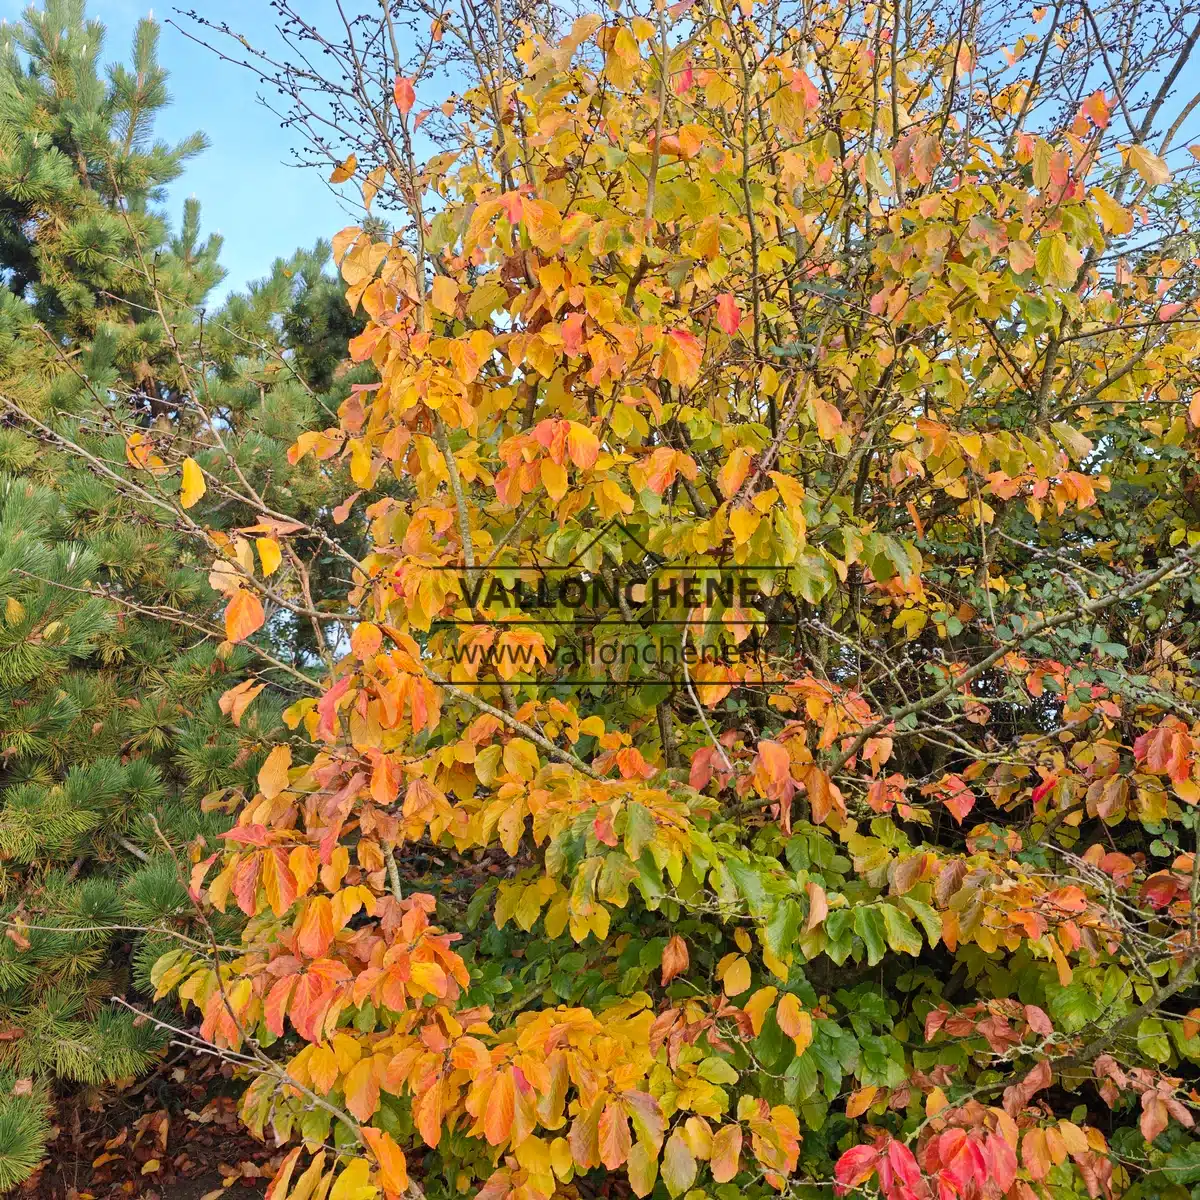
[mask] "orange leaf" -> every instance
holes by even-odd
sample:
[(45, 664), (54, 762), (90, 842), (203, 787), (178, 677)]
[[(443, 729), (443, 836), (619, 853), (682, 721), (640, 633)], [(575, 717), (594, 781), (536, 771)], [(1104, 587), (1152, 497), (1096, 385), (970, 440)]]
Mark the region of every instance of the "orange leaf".
[(797, 1054), (802, 1053), (812, 1041), (813, 1031), (811, 1015), (801, 1008), (798, 998), (793, 993), (786, 993), (780, 999), (775, 1013), (781, 1031), (795, 1041)]
[(262, 875), (263, 887), (272, 910), (276, 916), (281, 916), (290, 908), (296, 897), (297, 892), (295, 879), (288, 866), (286, 851), (281, 848), (274, 848), (263, 854)]
[(343, 1085), (347, 1109), (360, 1121), (367, 1122), (379, 1108), (380, 1088), (376, 1074), (374, 1057), (368, 1057), (360, 1060), (347, 1075)]
[(493, 1146), (501, 1144), (507, 1140), (512, 1128), (515, 1106), (515, 1091), (513, 1078), (511, 1072), (505, 1071), (498, 1075), (489, 1094), (484, 1114), (484, 1132), (488, 1142)]
[(287, 1194), (291, 1178), (297, 1161), (302, 1151), (302, 1147), (295, 1147), (284, 1159), (267, 1189), (263, 1200), (273, 1200), (277, 1197), (282, 1200)]
[(661, 981), (663, 986), (669, 984), (672, 979), (686, 970), (689, 964), (689, 953), (684, 939), (678, 935), (674, 935), (668, 941), (664, 949), (662, 959), (662, 972)]
[(241, 719), (249, 705), (266, 685), (248, 679), (223, 693), (219, 700), (220, 711), (230, 716), (235, 726), (240, 726)]
[(737, 333), (741, 322), (741, 313), (736, 299), (732, 293), (727, 292), (719, 295), (717, 299), (717, 317), (718, 323), (722, 330), (731, 337)]
[(364, 662), (373, 657), (379, 650), (382, 644), (382, 632), (378, 626), (369, 622), (363, 622), (357, 626), (351, 636), (351, 647), (356, 656)]
[(818, 396), (814, 396), (811, 402), (818, 433), (823, 440), (831, 440), (836, 437), (843, 425), (843, 417), (837, 407)]
[(610, 1102), (605, 1108), (599, 1120), (598, 1132), (601, 1163), (610, 1170), (615, 1170), (626, 1162), (632, 1147), (632, 1141), (628, 1118), (623, 1110), (616, 1103)]
[(772, 799), (782, 799), (790, 791), (792, 783), (790, 770), (791, 766), (790, 756), (787, 749), (779, 743), (769, 739), (765, 739), (758, 742), (754, 781), (761, 793)]
[(297, 948), (306, 956), (313, 959), (323, 956), (334, 936), (333, 918), (331, 902), (327, 896), (314, 896), (307, 901), (301, 913), (296, 929), (296, 938)]
[(357, 157), (353, 153), (336, 166), (329, 177), (329, 182), (336, 184), (343, 182), (351, 178), (357, 169)]
[(728, 1183), (738, 1172), (743, 1136), (740, 1126), (733, 1124), (722, 1127), (713, 1137), (710, 1161), (710, 1167), (714, 1181), (718, 1183)]
[(361, 1131), (365, 1140), (377, 1159), (380, 1171), (380, 1181), (385, 1189), (399, 1194), (405, 1192), (408, 1187), (406, 1160), (402, 1150), (388, 1133), (369, 1126), (364, 1126)]
[(809, 901), (809, 913), (805, 928), (809, 933), (824, 921), (828, 913), (828, 900), (824, 889), (819, 884), (810, 881), (805, 885)]
[(581, 471), (590, 469), (595, 465), (599, 451), (599, 442), (596, 436), (584, 426), (571, 421), (567, 436), (567, 450), (572, 461)]
[(238, 588), (230, 599), (225, 615), (225, 625), (227, 640), (234, 643), (242, 641), (261, 628), (265, 621), (265, 614), (261, 603), (255, 594), (243, 588)]

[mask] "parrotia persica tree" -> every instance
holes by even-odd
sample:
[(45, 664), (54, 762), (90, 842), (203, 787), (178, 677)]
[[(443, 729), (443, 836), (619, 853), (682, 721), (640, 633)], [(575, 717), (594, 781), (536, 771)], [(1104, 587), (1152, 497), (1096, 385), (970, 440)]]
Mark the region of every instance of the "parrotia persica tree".
[[(1036, 10), (825, 4), (789, 7), (696, 1), (634, 17), (585, 16), (555, 39), (437, 12), (416, 59), (395, 61), (385, 103), (370, 104), (372, 72), (356, 57), (362, 121), (334, 175), (409, 211), (410, 225), (387, 242), (351, 227), (334, 240), (350, 303), (369, 318), (350, 355), (378, 373), (342, 405), (339, 425), (298, 439), (293, 458), (347, 459), (374, 535), (347, 599), (356, 624), (319, 698), (291, 709), (317, 749), (310, 764), (273, 751), (221, 852), (197, 863), (191, 887), (206, 906), (248, 917), (240, 954), (176, 951), (156, 964), (155, 983), (199, 1010), (201, 1036), (246, 1066), (245, 1122), (285, 1146), (273, 1200), (443, 1194), (512, 1198), (880, 1193), (890, 1200), (1184, 1195), (1200, 1175), (1194, 1082), (1199, 1065), (1196, 650), (1197, 293), (1186, 154), (1175, 154), (1196, 14), (1066, 5)], [(449, 42), (474, 50), (482, 75), (443, 109), (433, 66)], [(520, 609), (515, 586), (570, 570), (587, 595), (552, 587)], [(659, 649), (596, 670), (584, 640)], [(232, 641), (259, 621), (244, 580), (230, 601)], [(445, 149), (419, 167), (413, 140), (432, 128)]]

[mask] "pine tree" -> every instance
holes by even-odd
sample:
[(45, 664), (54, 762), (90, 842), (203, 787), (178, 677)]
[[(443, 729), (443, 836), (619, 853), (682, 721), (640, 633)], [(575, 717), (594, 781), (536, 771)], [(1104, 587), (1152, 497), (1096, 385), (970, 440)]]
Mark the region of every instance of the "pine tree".
[[(192, 511), (197, 525), (244, 554), (252, 541), (237, 532), (262, 519), (260, 500), (311, 524), (314, 534), (303, 586), (306, 604), (343, 589), (348, 564), (321, 552), (320, 529), (331, 526), (331, 467), (288, 464), (287, 448), (303, 430), (331, 425), (356, 376), (339, 367), (346, 339), (360, 328), (324, 269), (331, 251), (325, 243), (275, 263), (270, 274), (208, 315), (202, 307), (222, 278), (219, 238), (202, 236), (199, 202), (188, 200), (175, 233), (163, 212), (164, 189), (206, 141), (198, 134), (173, 147), (153, 141), (153, 119), (168, 99), (152, 21), (138, 24), (130, 66), (101, 71), (104, 27), (87, 19), (81, 0), (50, 0), (0, 35), (0, 279), (0, 391), (6, 416), (0, 428), (0, 1041), (0, 1191), (28, 1176), (42, 1156), (48, 1103), (70, 1082), (100, 1084), (143, 1071), (164, 1043), (156, 1028), (109, 1002), (147, 984), (149, 964), (196, 930), (182, 877), (191, 860), (214, 850), (234, 798), (249, 793), (271, 745), (288, 734), (280, 713), (321, 665), (321, 623), (275, 607), (254, 647), (231, 647), (218, 631), (222, 598), (209, 583), (208, 553), (152, 503), (159, 489), (173, 485), (157, 470), (158, 455), (195, 457), (212, 485)], [(232, 726), (220, 698), (252, 674), (269, 687)], [(288, 563), (277, 586), (295, 595), (300, 564)]]

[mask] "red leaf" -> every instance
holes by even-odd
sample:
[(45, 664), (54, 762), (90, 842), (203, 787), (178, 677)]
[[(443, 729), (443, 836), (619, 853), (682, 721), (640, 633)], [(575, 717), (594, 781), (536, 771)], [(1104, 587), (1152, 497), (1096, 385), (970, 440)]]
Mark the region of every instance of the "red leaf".
[(739, 328), (741, 320), (741, 313), (735, 297), (731, 293), (727, 292), (719, 295), (717, 299), (717, 315), (718, 323), (724, 332), (730, 336), (736, 334)]
[(1033, 788), (1031, 796), (1032, 800), (1035, 804), (1039, 802), (1052, 792), (1058, 781), (1057, 775), (1051, 774), (1043, 780), (1040, 784)]
[(835, 1165), (835, 1194), (840, 1196), (850, 1189), (867, 1181), (876, 1171), (881, 1155), (878, 1147), (866, 1145), (858, 1145), (843, 1153)]
[(925, 1040), (929, 1043), (945, 1023), (950, 1014), (948, 1009), (940, 1007), (930, 1011), (925, 1018)]
[(1177, 878), (1169, 872), (1163, 871), (1155, 874), (1146, 881), (1141, 890), (1141, 897), (1146, 900), (1155, 908), (1160, 910), (1165, 908), (1171, 904), (1182, 887)]
[(805, 110), (814, 111), (819, 107), (819, 95), (815, 86), (804, 70), (798, 68), (793, 74), (790, 86), (792, 91), (801, 93)]
[(1005, 1138), (995, 1133), (989, 1133), (985, 1145), (986, 1156), (990, 1161), (989, 1179), (997, 1185), (998, 1192), (1002, 1195), (1007, 1193), (1015, 1180), (1018, 1163), (1014, 1148)]
[(337, 726), (336, 717), (337, 702), (343, 697), (350, 687), (351, 677), (347, 674), (337, 681), (322, 697), (316, 706), (320, 717), (317, 730), (319, 736), (328, 741), (333, 741)]
[(415, 91), (412, 80), (402, 77), (397, 77), (394, 86), (394, 99), (402, 116), (407, 116), (415, 102)]
[(1053, 1032), (1053, 1026), (1047, 1014), (1039, 1006), (1027, 1004), (1024, 1009), (1026, 1019), (1029, 1026), (1033, 1031), (1044, 1036), (1051, 1036)]
[(885, 1191), (891, 1191), (893, 1175), (908, 1188), (915, 1189), (919, 1187), (922, 1177), (921, 1171), (916, 1159), (906, 1145), (894, 1139), (888, 1143), (886, 1157), (879, 1165), (880, 1183)]

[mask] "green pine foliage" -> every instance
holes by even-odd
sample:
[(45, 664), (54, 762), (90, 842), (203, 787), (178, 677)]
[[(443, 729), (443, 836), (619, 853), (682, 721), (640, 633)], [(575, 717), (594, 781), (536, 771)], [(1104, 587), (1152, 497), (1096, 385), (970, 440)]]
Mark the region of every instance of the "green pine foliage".
[[(152, 962), (186, 938), (201, 936), (184, 883), (193, 862), (215, 850), (231, 811), (286, 728), (281, 713), (320, 671), (322, 650), (311, 622), (280, 608), (249, 646), (230, 647), (219, 632), (222, 598), (209, 581), (211, 553), (152, 500), (179, 485), (139, 467), (128, 455), (131, 436), (146, 439), (170, 459), (193, 455), (213, 480), (222, 479), (190, 513), (198, 525), (230, 537), (262, 517), (253, 497), (332, 534), (332, 501), (350, 491), (328, 464), (289, 465), (286, 448), (306, 429), (327, 427), (359, 375), (342, 363), (346, 340), (360, 330), (329, 273), (327, 243), (276, 261), (265, 278), (215, 307), (210, 298), (222, 279), (219, 237), (203, 235), (198, 201), (188, 200), (175, 224), (164, 210), (167, 187), (206, 142), (199, 133), (172, 147), (154, 138), (154, 118), (169, 100), (153, 21), (139, 23), (128, 65), (104, 66), (104, 26), (88, 18), (81, 0), (48, 0), (0, 32), (0, 991), (0, 1192), (28, 1177), (42, 1159), (50, 1108), (76, 1084), (103, 1085), (144, 1072), (165, 1044), (164, 1033), (113, 1002), (147, 991)], [(322, 554), (316, 537), (307, 569), (313, 603), (345, 592), (346, 562)], [(252, 675), (268, 685), (235, 727), (220, 706), (221, 694)], [(354, 520), (337, 528), (338, 542), (354, 546)], [(237, 934), (232, 916), (212, 933), (226, 941)]]
[(37, 1168), (42, 1156), (42, 1149), (51, 1129), (47, 1114), (47, 1099), (44, 1088), (31, 1086), (26, 1090), (11, 1071), (0, 1071), (0, 1093), (6, 1097), (5, 1103), (0, 1106), (0, 1193), (7, 1191), (27, 1178)]

